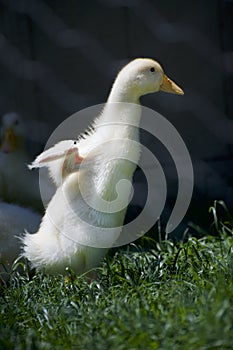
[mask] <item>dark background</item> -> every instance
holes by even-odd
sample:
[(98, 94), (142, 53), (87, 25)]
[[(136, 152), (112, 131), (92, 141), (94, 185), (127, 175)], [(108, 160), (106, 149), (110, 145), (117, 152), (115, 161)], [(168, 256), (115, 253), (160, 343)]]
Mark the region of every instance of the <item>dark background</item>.
[[(18, 111), (27, 122), (30, 149), (33, 156), (41, 150), (51, 132), (66, 118), (76, 111), (105, 101), (112, 83), (119, 69), (132, 58), (141, 57), (150, 57), (159, 61), (167, 74), (185, 90), (184, 97), (159, 93), (142, 97), (143, 104), (161, 113), (175, 126), (185, 142), (190, 152), (194, 166), (195, 186), (191, 205), (184, 222), (191, 221), (198, 224), (207, 225), (208, 209), (215, 199), (223, 199), (232, 211), (233, 205), (233, 122), (232, 118), (233, 54), (233, 0), (200, 0), (196, 1), (174, 0), (134, 0), (57, 1), (7, 0), (0, 3), (0, 115), (10, 111)], [(142, 141), (148, 146), (153, 143), (153, 149), (159, 150), (157, 155), (164, 167), (167, 178), (169, 195), (165, 212), (169, 212), (174, 204), (177, 188), (176, 171), (171, 169), (172, 162), (161, 147), (150, 135), (143, 135)], [(135, 177), (138, 195), (142, 196), (140, 184), (144, 179), (139, 170)]]

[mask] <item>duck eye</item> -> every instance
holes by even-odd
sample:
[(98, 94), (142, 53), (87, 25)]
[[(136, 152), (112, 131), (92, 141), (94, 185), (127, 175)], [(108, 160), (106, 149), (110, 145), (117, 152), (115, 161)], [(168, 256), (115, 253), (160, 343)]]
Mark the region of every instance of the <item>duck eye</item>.
[(155, 70), (154, 66), (153, 68), (152, 66), (150, 69), (151, 72), (154, 72)]
[(74, 145), (78, 144), (77, 143), (77, 141), (74, 141)]
[(19, 120), (16, 119), (14, 122), (14, 125), (18, 125), (19, 124)]

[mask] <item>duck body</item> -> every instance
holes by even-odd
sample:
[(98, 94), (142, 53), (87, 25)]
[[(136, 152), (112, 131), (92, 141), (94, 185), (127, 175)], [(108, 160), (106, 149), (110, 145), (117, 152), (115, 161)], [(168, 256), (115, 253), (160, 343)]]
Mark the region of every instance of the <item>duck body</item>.
[[(127, 144), (130, 139), (139, 140), (138, 129), (127, 123), (125, 106), (130, 116), (133, 108), (139, 119), (141, 113), (140, 106), (114, 104), (106, 111), (105, 109), (101, 115), (105, 117), (106, 112), (119, 118), (121, 112), (125, 117), (124, 124), (114, 123), (105, 125), (105, 121), (100, 119), (96, 121), (98, 125), (86, 139), (81, 139), (76, 146), (82, 150), (82, 155), (89, 165), (78, 173), (74, 172), (61, 181), (61, 161), (57, 159), (45, 165), (51, 165), (50, 170), (51, 176), (59, 187), (48, 206), (38, 232), (34, 235), (26, 234), (24, 238), (24, 254), (35, 268), (42, 269), (51, 274), (61, 273), (66, 274), (66, 266), (71, 266), (75, 273), (81, 274), (98, 266), (106, 254), (108, 248), (112, 246), (119, 236), (124, 219), (127, 206), (117, 212), (109, 213), (109, 204), (117, 197), (116, 185), (120, 180), (127, 179), (130, 183), (140, 155), (140, 146), (133, 148), (135, 163), (128, 162), (128, 149)], [(128, 199), (131, 190), (129, 186), (124, 188), (124, 196)], [(67, 146), (69, 141), (55, 146), (55, 151)], [(87, 199), (83, 199), (83, 194), (80, 190), (80, 183)], [(99, 204), (101, 197), (103, 204)]]
[[(77, 146), (81, 156), (84, 160), (84, 167), (78, 171), (72, 172), (65, 177), (58, 189), (48, 206), (38, 232), (34, 235), (26, 234), (24, 238), (24, 254), (31, 262), (33, 267), (43, 268), (52, 273), (59, 272), (63, 274), (66, 266), (70, 266), (75, 272), (79, 274), (99, 265), (106, 252), (107, 248), (113, 246), (120, 234), (131, 192), (131, 182), (140, 155), (139, 132), (138, 128), (141, 117), (140, 96), (164, 89), (169, 92), (182, 94), (182, 90), (165, 76), (161, 67), (156, 61), (149, 59), (136, 59), (122, 69), (116, 79), (104, 109), (99, 117), (93, 122), (93, 130), (87, 135), (81, 137), (78, 141)], [(57, 179), (57, 170), (53, 163), (48, 164), (51, 176)], [(123, 188), (117, 187), (121, 183)]]
[[(25, 233), (23, 240), (24, 245), (23, 250), (23, 254), (31, 263), (33, 267), (43, 270), (52, 274), (61, 273), (65, 274), (67, 266), (71, 266), (76, 273), (80, 274), (96, 267), (96, 260), (100, 262), (106, 253), (106, 249), (98, 249), (80, 244), (70, 238), (69, 229), (82, 223), (77, 221), (76, 215), (69, 215), (72, 210), (71, 197), (73, 196), (73, 200), (76, 205), (77, 198), (74, 194), (78, 193), (78, 188), (77, 171), (79, 171), (79, 164), (82, 160), (77, 153), (73, 154), (69, 151), (74, 149), (72, 140), (65, 140), (39, 155), (30, 167), (36, 167), (49, 166), (52, 170), (52, 178), (58, 186), (57, 190), (47, 208), (39, 229), (37, 233), (33, 234)], [(81, 173), (83, 177), (87, 176), (85, 167)]]
[(64, 199), (63, 190), (61, 186), (56, 192), (49, 205), (43, 218), (39, 229), (37, 233), (33, 234), (26, 233), (23, 239), (24, 241), (24, 250), (23, 255), (31, 262), (32, 266), (38, 269), (43, 270), (49, 273), (54, 274), (60, 273), (65, 275), (67, 267), (71, 267), (77, 274), (81, 274), (95, 267), (96, 267), (96, 261), (100, 261), (106, 254), (106, 249), (98, 249), (79, 244), (66, 236), (65, 225), (65, 218), (70, 209), (65, 200)]

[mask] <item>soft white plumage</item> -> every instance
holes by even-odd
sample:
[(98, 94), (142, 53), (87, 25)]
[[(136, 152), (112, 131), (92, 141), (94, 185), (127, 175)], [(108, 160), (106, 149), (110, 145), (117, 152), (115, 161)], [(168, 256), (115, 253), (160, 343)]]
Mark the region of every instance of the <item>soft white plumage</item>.
[[(67, 266), (75, 267), (75, 271), (80, 274), (96, 266), (96, 259), (100, 260), (105, 254), (105, 249), (97, 249), (74, 243), (71, 239), (67, 238), (65, 228), (68, 215), (71, 209), (70, 205), (71, 198), (68, 194), (67, 184), (75, 194), (78, 188), (77, 172), (84, 173), (87, 167), (80, 171), (80, 164), (83, 158), (79, 156), (76, 141), (67, 140), (61, 142), (38, 156), (31, 166), (34, 167), (50, 166), (53, 171), (57, 166), (59, 170), (55, 171), (56, 177), (56, 182), (59, 186), (55, 194), (47, 208), (38, 232), (33, 235), (26, 233), (23, 239), (24, 243), (24, 254), (31, 262), (33, 267), (44, 268), (48, 271), (54, 273), (65, 273)], [(72, 172), (74, 175), (74, 187), (73, 189), (73, 181), (66, 183), (67, 178), (71, 179)]]
[[(24, 255), (31, 261), (32, 267), (43, 268), (52, 273), (65, 271), (66, 266), (70, 266), (74, 271), (80, 274), (98, 265), (106, 250), (99, 247), (106, 248), (112, 246), (120, 234), (126, 211), (126, 207), (114, 212), (111, 208), (117, 195), (116, 190), (117, 185), (123, 178), (131, 182), (140, 153), (140, 147), (139, 143), (134, 147), (130, 146), (129, 140), (139, 141), (139, 132), (137, 127), (140, 123), (141, 113), (139, 100), (142, 95), (155, 92), (160, 90), (178, 94), (183, 94), (182, 90), (165, 75), (161, 67), (156, 61), (149, 59), (136, 59), (123, 68), (118, 75), (110, 93), (107, 103), (102, 113), (94, 122), (92, 132), (80, 139), (77, 145), (80, 154), (88, 164), (79, 171), (67, 171), (64, 179), (60, 182), (60, 175), (64, 162), (64, 157), (51, 166), (47, 162), (46, 166), (50, 166), (50, 173), (59, 187), (47, 209), (38, 233), (34, 235), (26, 234), (24, 240)], [(130, 188), (126, 187), (123, 194), (126, 203), (130, 195)], [(135, 163), (126, 160), (133, 157)]]

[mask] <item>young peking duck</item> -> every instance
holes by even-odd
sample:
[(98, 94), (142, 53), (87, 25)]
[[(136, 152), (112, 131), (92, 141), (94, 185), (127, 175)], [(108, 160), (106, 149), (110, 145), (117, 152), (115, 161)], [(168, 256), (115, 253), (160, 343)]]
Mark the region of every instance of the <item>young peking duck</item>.
[[(130, 184), (140, 155), (139, 132), (138, 128), (140, 123), (141, 111), (139, 99), (143, 95), (159, 91), (183, 95), (183, 91), (165, 75), (159, 63), (151, 59), (144, 59), (140, 58), (132, 61), (121, 70), (114, 83), (105, 107), (99, 117), (94, 121), (92, 130), (80, 138), (76, 146), (83, 161), (79, 169), (75, 171), (69, 171), (61, 182), (57, 176), (61, 170), (64, 164), (59, 161), (55, 163), (47, 157), (47, 164), (50, 168), (50, 173), (59, 187), (47, 209), (38, 233), (34, 235), (26, 234), (24, 238), (24, 250), (23, 255), (29, 259), (33, 267), (46, 269), (50, 273), (64, 273), (67, 266), (71, 267), (76, 273), (81, 274), (99, 265), (108, 248), (112, 246), (119, 236), (124, 219), (131, 190), (130, 186), (124, 186), (124, 190), (119, 194), (117, 186), (123, 180), (127, 180)], [(136, 141), (133, 148), (130, 140)], [(37, 157), (35, 167), (39, 165)], [(133, 162), (127, 160), (129, 155)], [(58, 153), (54, 159), (60, 158)]]

